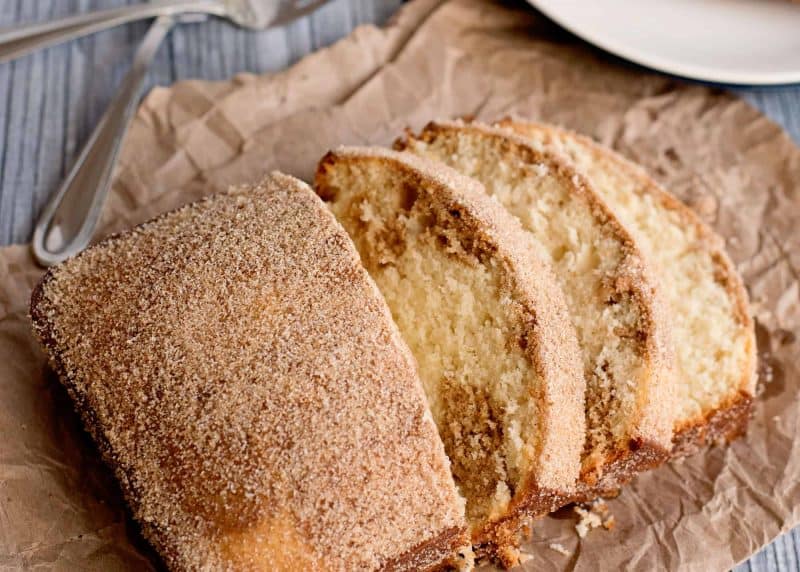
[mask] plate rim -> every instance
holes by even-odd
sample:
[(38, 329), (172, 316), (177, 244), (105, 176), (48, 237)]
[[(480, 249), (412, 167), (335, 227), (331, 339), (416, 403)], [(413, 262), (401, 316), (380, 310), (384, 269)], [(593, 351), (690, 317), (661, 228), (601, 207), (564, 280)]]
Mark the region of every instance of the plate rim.
[(576, 29), (572, 24), (551, 11), (549, 0), (526, 0), (529, 4), (550, 20), (577, 37), (608, 53), (643, 67), (678, 77), (699, 81), (730, 86), (767, 86), (776, 87), (800, 84), (800, 62), (796, 71), (766, 73), (762, 75), (756, 75), (716, 70), (705, 67), (696, 67), (669, 59), (661, 59), (656, 55), (636, 53), (623, 45), (616, 44), (613, 39), (599, 38), (595, 34)]

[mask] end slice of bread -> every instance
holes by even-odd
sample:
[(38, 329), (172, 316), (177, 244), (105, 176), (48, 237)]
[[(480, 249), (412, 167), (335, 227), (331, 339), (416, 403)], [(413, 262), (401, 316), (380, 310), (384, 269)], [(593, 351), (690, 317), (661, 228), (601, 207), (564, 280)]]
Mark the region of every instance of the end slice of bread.
[(550, 146), (568, 155), (593, 182), (598, 191), (636, 236), (645, 253), (656, 263), (660, 280), (667, 298), (677, 356), (678, 379), (678, 411), (675, 424), (674, 452), (678, 455), (694, 452), (706, 444), (732, 439), (745, 433), (756, 385), (757, 352), (754, 329), (745, 288), (733, 264), (725, 252), (723, 240), (690, 209), (653, 180), (645, 171), (620, 155), (586, 137), (548, 125), (507, 120), (500, 124), (539, 145)]
[(548, 513), (573, 496), (583, 442), (583, 382), (578, 345), (561, 292), (548, 265), (540, 259), (530, 237), (500, 205), (490, 199), (478, 183), (445, 167), (405, 153), (369, 148), (342, 148), (323, 157), (316, 174), (316, 189), (351, 236), (367, 268), (383, 294), (402, 333), (417, 360), (429, 404), (452, 465), (455, 481), (466, 501), (473, 539), (479, 550), (512, 565), (519, 528), (528, 518)]
[(584, 177), (580, 176), (563, 158), (534, 148), (525, 140), (486, 125), (459, 122), (431, 123), (418, 135), (409, 134), (399, 147), (445, 164), (482, 182), (490, 196), (509, 210), (542, 245), (563, 290), (581, 347), (586, 385), (586, 416), (587, 436), (582, 461), (581, 485), (578, 501), (613, 492), (640, 471), (654, 467), (668, 457), (672, 435), (674, 381), (667, 319), (650, 271), (636, 243)]
[(376, 286), (365, 271), (346, 233), (306, 183), (276, 172), (259, 184), (240, 188), (186, 206), (101, 243), (49, 271), (35, 289), (31, 304), (33, 325), (87, 427), (118, 478), (135, 518), (170, 570), (425, 570), (445, 566), (470, 567), (470, 543), (462, 505), (410, 354)]

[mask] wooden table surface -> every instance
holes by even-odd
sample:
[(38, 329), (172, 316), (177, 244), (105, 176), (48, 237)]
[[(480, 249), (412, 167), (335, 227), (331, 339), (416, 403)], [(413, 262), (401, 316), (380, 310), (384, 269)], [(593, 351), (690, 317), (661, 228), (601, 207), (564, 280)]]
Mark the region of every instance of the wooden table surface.
[[(58, 185), (125, 74), (135, 48), (147, 29), (147, 23), (136, 23), (44, 51), (10, 63), (0, 64), (0, 245), (29, 241), (38, 211)], [(241, 71), (261, 72), (282, 70), (305, 55), (344, 36), (361, 23), (383, 23), (400, 5), (402, 0), (334, 0), (312, 15), (282, 28), (258, 33), (246, 32), (220, 20), (184, 25), (174, 30), (161, 49), (147, 79), (147, 87), (167, 84), (186, 78), (225, 79)], [(121, 5), (136, 0), (0, 0), (0, 28), (23, 22), (39, 21), (84, 11)], [(784, 127), (800, 144), (800, 87), (735, 90)], [(736, 571), (800, 571), (800, 527), (773, 542)]]

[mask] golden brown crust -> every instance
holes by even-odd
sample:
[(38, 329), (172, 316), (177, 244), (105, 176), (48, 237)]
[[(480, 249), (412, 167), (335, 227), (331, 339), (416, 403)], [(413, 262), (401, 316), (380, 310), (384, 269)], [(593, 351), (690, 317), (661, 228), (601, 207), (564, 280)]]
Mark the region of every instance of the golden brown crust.
[(673, 455), (678, 456), (694, 453), (705, 444), (711, 444), (722, 439), (730, 440), (745, 434), (756, 385), (757, 352), (753, 320), (750, 313), (747, 291), (741, 278), (723, 247), (723, 240), (691, 209), (659, 184), (640, 167), (614, 151), (599, 144), (588, 137), (559, 127), (505, 118), (498, 124), (514, 130), (516, 124), (525, 129), (535, 129), (546, 143), (569, 139), (576, 141), (597, 159), (610, 162), (626, 177), (634, 181), (639, 192), (652, 196), (663, 208), (676, 214), (686, 227), (693, 228), (700, 239), (700, 245), (707, 250), (715, 266), (714, 274), (717, 281), (723, 285), (733, 303), (736, 320), (748, 334), (746, 365), (743, 369), (738, 386), (725, 398), (720, 406), (704, 412), (697, 418), (680, 420), (676, 423), (675, 430)]
[(535, 483), (529, 483), (517, 496), (506, 515), (501, 518), (490, 523), (483, 532), (482, 537), (477, 544), (473, 546), (476, 558), (486, 558), (498, 563), (505, 568), (509, 568), (518, 564), (518, 548), (526, 527), (535, 519), (540, 518), (568, 504), (577, 500), (577, 491), (567, 492), (538, 487)]
[(624, 454), (608, 460), (601, 478), (593, 481), (579, 483), (578, 490), (570, 502), (584, 502), (593, 500), (598, 497), (612, 497), (617, 495), (621, 486), (629, 482), (638, 474), (657, 467), (669, 458), (670, 450), (666, 448), (662, 444), (642, 439), (634, 439), (629, 442), (628, 448), (634, 454)]
[(516, 491), (506, 514), (473, 530), (473, 543), (481, 547), (483, 553), (497, 557), (508, 547), (518, 545), (518, 532), (524, 520), (550, 512), (573, 495), (583, 437), (583, 400), (584, 384), (577, 343), (560, 290), (549, 267), (535, 255), (528, 236), (513, 217), (488, 197), (480, 184), (446, 167), (410, 154), (374, 148), (343, 148), (325, 155), (318, 168), (315, 188), (324, 199), (333, 200), (335, 192), (327, 182), (328, 172), (337, 161), (375, 162), (400, 173), (409, 184), (430, 194), (441, 216), (451, 217), (457, 232), (467, 240), (474, 241), (477, 249), (508, 266), (516, 299), (522, 304), (525, 314), (536, 317), (525, 325), (529, 342), (525, 348), (533, 364), (546, 384), (546, 394), (540, 399), (546, 415), (538, 421), (544, 424), (545, 450), (539, 451), (539, 474), (549, 474), (550, 487), (533, 478)]
[(594, 469), (585, 470), (579, 485), (581, 499), (592, 498), (592, 489), (597, 487), (597, 492), (617, 488), (635, 476), (636, 472), (656, 466), (667, 459), (673, 419), (671, 412), (665, 405), (673, 398), (674, 372), (669, 323), (662, 294), (657, 287), (654, 275), (634, 239), (613, 211), (595, 191), (590, 181), (578, 173), (567, 158), (532, 145), (525, 139), (507, 131), (472, 122), (455, 121), (451, 122), (431, 122), (417, 135), (407, 131), (406, 138), (394, 142), (397, 149), (407, 148), (414, 139), (429, 143), (448, 133), (464, 133), (477, 134), (498, 144), (500, 156), (522, 157), (528, 165), (543, 165), (578, 197), (588, 205), (599, 226), (616, 241), (624, 257), (617, 270), (613, 285), (617, 293), (629, 296), (637, 308), (639, 329), (635, 340), (644, 365), (644, 372), (639, 381), (639, 405), (636, 418), (632, 419), (630, 437), (621, 449), (613, 451)]
[(753, 396), (744, 392), (740, 392), (730, 397), (719, 407), (706, 413), (698, 419), (685, 421), (675, 432), (673, 455), (678, 456), (693, 455), (708, 445), (728, 443), (746, 434), (748, 425), (752, 412)]
[[(34, 330), (54, 372), (72, 401), (85, 429), (95, 444), (105, 465), (109, 467), (119, 483), (122, 494), (132, 515), (138, 512), (139, 495), (133, 485), (123, 465), (117, 457), (105, 434), (93, 408), (89, 405), (87, 395), (76, 387), (74, 376), (70, 375), (64, 364), (54, 336), (55, 327), (45, 310), (44, 293), (48, 283), (53, 280), (56, 267), (49, 268), (33, 289), (30, 302), (29, 312)], [(148, 522), (137, 521), (143, 538), (151, 544), (164, 563), (174, 563), (178, 557), (172, 547), (161, 542), (159, 531)], [(90, 248), (99, 248), (120, 235), (115, 234)]]
[[(48, 272), (34, 290), (31, 301), (32, 324), (86, 426), (118, 480), (143, 533), (171, 569), (266, 567), (270, 569), (377, 567), (386, 558), (426, 568), (449, 558), (445, 551), (469, 545), (462, 508), (408, 352), (379, 293), (362, 268), (346, 234), (304, 183), (275, 173), (257, 188), (235, 190), (185, 207), (101, 243)], [(207, 401), (213, 406), (187, 417), (182, 410)], [(175, 362), (147, 358), (169, 347)], [(214, 307), (231, 309), (223, 322), (207, 312)], [(262, 304), (270, 321), (241, 314), (242, 309), (259, 313)], [(341, 362), (327, 359), (330, 350), (353, 356)], [(324, 441), (315, 441), (317, 428), (331, 424)], [(359, 433), (378, 448), (355, 446)], [(240, 435), (246, 439), (240, 452), (234, 453)], [(392, 507), (378, 518), (375, 506)], [(313, 321), (294, 317), (314, 311)], [(372, 418), (359, 418), (358, 411), (371, 411)], [(205, 294), (211, 306), (197, 306)], [(312, 399), (321, 390), (326, 402)], [(344, 522), (349, 523), (344, 531), (333, 533)], [(200, 322), (185, 321), (198, 314)]]
[[(42, 296), (47, 282), (52, 279), (52, 272), (48, 271), (37, 284), (32, 293), (30, 304), (30, 312), (33, 324), (37, 324), (40, 340), (50, 358), (50, 363), (71, 398), (87, 432), (96, 444), (105, 464), (110, 468), (119, 481), (123, 495), (129, 507), (135, 507), (139, 497), (134, 490), (121, 465), (115, 458), (112, 448), (105, 437), (92, 408), (87, 405), (84, 394), (76, 390), (61, 361), (52, 336), (52, 327), (42, 310)], [(471, 560), (463, 551), (472, 544), (466, 527), (451, 527), (434, 538), (423, 541), (404, 553), (387, 561), (379, 569), (384, 572), (397, 572), (423, 570), (427, 572), (457, 572), (470, 569)], [(164, 562), (176, 563), (180, 557), (170, 546), (159, 542), (160, 534), (155, 528), (146, 522), (138, 522), (143, 536), (156, 550), (158, 556), (162, 557)], [(115, 238), (110, 236), (106, 241)]]
[(463, 528), (452, 527), (435, 538), (427, 540), (415, 546), (407, 552), (384, 563), (380, 568), (382, 572), (410, 572), (414, 571), (435, 572), (458, 571), (463, 570), (468, 562), (467, 555), (457, 553), (469, 543), (469, 539)]

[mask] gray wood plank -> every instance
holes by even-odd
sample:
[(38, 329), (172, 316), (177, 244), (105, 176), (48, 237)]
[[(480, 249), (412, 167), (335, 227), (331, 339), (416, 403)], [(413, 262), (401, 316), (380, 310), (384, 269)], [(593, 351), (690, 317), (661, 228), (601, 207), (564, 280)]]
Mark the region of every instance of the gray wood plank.
[(774, 121), (781, 125), (792, 137), (796, 142), (800, 143), (800, 87), (793, 87), (738, 89), (733, 91), (758, 108)]
[[(9, 64), (0, 64), (0, 245), (29, 241), (36, 215), (56, 188), (113, 96), (129, 66), (135, 49), (148, 27), (148, 23), (135, 23), (37, 53)], [(360, 23), (384, 21), (400, 4), (400, 0), (379, 2), (335, 0), (314, 15), (281, 28), (255, 34), (218, 19), (176, 27), (159, 52), (147, 77), (145, 89), (189, 78), (224, 79), (242, 71), (257, 73), (281, 70), (318, 48), (338, 40)], [(97, 0), (47, 1), (0, 0), (0, 25), (41, 20), (102, 7), (120, 6), (137, 0)]]
[[(0, 64), (0, 245), (28, 241), (36, 215), (57, 186), (115, 92), (130, 63), (133, 52), (147, 29), (147, 23), (137, 23), (41, 52), (9, 64)], [(400, 5), (402, 0), (334, 0), (310, 17), (281, 28), (259, 33), (248, 32), (218, 19), (176, 27), (157, 56), (147, 80), (147, 88), (189, 78), (223, 79), (241, 71), (260, 73), (282, 70), (308, 53), (338, 40), (361, 23), (383, 23)], [(123, 5), (137, 0), (0, 0), (0, 27), (28, 21), (36, 21), (94, 9)], [(735, 91), (783, 126), (800, 143), (800, 86), (768, 89), (740, 89)], [(740, 567), (736, 571), (800, 571), (800, 528), (780, 538)]]

